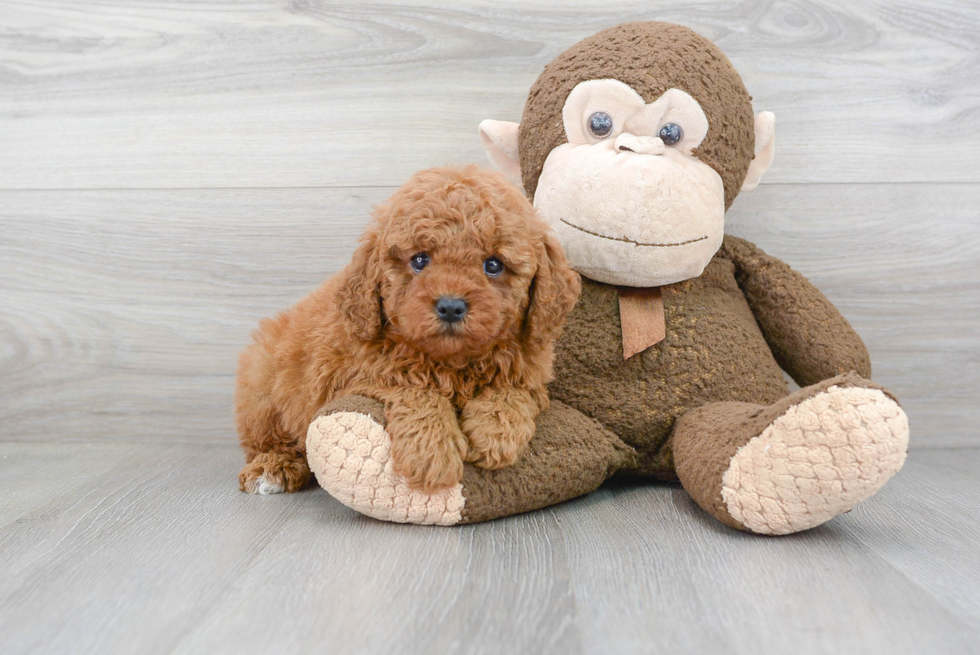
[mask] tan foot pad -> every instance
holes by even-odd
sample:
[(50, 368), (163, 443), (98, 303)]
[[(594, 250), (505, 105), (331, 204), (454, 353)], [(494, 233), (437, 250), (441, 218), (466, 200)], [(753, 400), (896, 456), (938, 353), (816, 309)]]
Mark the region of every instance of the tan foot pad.
[(722, 497), (731, 516), (751, 531), (764, 534), (786, 534), (814, 527), (852, 508), (875, 493), (904, 464), (909, 438), (908, 420), (899, 405), (880, 390), (860, 387), (832, 387), (794, 406), (736, 452), (722, 480)]
[(393, 473), (390, 455), (390, 439), (383, 427), (369, 416), (354, 412), (338, 412), (316, 418), (309, 427), (307, 439), (307, 456), (310, 467), (322, 487), (343, 504), (363, 514), (381, 520), (395, 522), (451, 526), (459, 523), (465, 501), (460, 484), (432, 495), (410, 489), (403, 478)]

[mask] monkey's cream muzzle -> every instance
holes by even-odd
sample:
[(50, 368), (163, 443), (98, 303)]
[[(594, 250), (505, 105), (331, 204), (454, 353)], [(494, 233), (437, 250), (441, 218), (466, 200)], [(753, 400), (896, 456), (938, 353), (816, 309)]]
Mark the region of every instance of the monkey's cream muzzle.
[[(634, 89), (617, 80), (591, 80), (577, 85), (569, 95), (563, 108), (563, 119), (568, 142), (553, 149), (545, 161), (534, 198), (534, 206), (557, 233), (574, 268), (587, 277), (611, 284), (639, 287), (660, 286), (699, 276), (722, 243), (725, 205), (723, 181), (717, 172), (691, 154), (707, 134), (707, 119), (697, 102), (686, 92), (672, 88), (648, 105)], [(659, 133), (670, 124), (680, 126), (681, 138), (667, 146)], [(589, 125), (596, 116), (605, 133), (598, 134)]]
[(593, 145), (564, 144), (552, 150), (544, 166), (533, 202), (540, 215), (555, 230), (574, 269), (592, 279), (610, 284), (639, 287), (660, 286), (699, 276), (721, 244), (724, 225), (724, 190), (721, 178), (713, 169), (693, 158), (666, 147), (656, 155), (619, 150), (615, 140)]
[[(722, 244), (726, 198), (722, 176), (693, 153), (708, 135), (708, 121), (704, 110), (690, 94), (672, 87), (648, 104), (632, 87), (614, 78), (583, 81), (571, 90), (561, 110), (566, 142), (552, 149), (546, 157), (534, 193), (534, 207), (556, 232), (574, 269), (586, 277), (610, 284), (637, 287), (662, 286), (699, 276)], [(519, 124), (487, 120), (480, 124), (480, 137), (493, 164), (518, 185), (522, 183), (518, 154)], [(755, 119), (755, 155), (742, 185), (742, 191), (754, 188), (772, 160), (774, 144), (774, 116), (762, 111)]]

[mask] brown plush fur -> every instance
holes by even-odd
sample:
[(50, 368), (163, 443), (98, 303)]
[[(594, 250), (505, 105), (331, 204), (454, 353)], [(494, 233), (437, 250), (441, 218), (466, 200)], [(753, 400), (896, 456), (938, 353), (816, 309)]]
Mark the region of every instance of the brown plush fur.
[[(261, 322), (254, 341), (241, 355), (236, 396), (236, 420), (247, 463), (238, 477), (242, 490), (255, 491), (261, 479), (293, 492), (301, 488), (311, 476), (305, 457), (305, 438), (309, 423), (323, 403), (344, 395), (359, 394), (384, 402), (395, 470), (414, 487), (430, 492), (455, 484), (462, 479), (464, 460), (492, 470), (514, 463), (533, 437), (535, 416), (548, 406), (546, 386), (552, 375), (552, 344), (578, 297), (580, 284), (547, 226), (535, 214), (527, 198), (497, 174), (472, 166), (461, 169), (432, 169), (417, 173), (374, 213), (374, 219), (349, 265), (288, 311)], [(446, 326), (435, 314), (434, 303), (442, 294), (462, 297), (470, 306), (464, 321)], [(491, 255), (503, 260), (507, 270), (496, 279), (485, 275), (482, 264)], [(431, 262), (420, 274), (413, 271), (408, 261), (420, 251), (428, 254)]]
[(699, 277), (661, 287), (667, 330), (666, 339), (624, 362), (617, 288), (585, 279), (581, 299), (570, 316), (561, 340), (556, 344), (555, 379), (550, 388), (551, 396), (595, 419), (639, 452), (634, 472), (667, 480), (676, 478), (668, 437), (678, 417), (709, 403), (735, 401), (768, 406), (789, 394), (780, 365), (802, 386), (852, 370), (870, 378), (870, 361), (861, 339), (837, 309), (806, 278), (743, 239), (727, 235), (720, 250)]
[[(740, 529), (721, 498), (722, 478), (735, 452), (791, 407), (834, 385), (872, 388), (870, 358), (859, 336), (831, 302), (802, 275), (745, 240), (728, 236), (700, 276), (660, 287), (666, 327), (664, 340), (624, 360), (619, 288), (584, 278), (581, 296), (555, 349), (555, 379), (550, 388), (554, 406), (537, 418), (537, 435), (527, 455), (513, 467), (497, 471), (478, 471), (468, 466), (463, 478), (461, 522), (476, 522), (545, 506), (589, 491), (614, 474), (680, 481), (698, 503), (721, 520)], [(704, 109), (710, 124), (708, 135), (694, 154), (722, 176), (727, 207), (738, 193), (753, 155), (754, 135), (750, 98), (731, 64), (713, 44), (682, 26), (646, 22), (620, 25), (583, 40), (549, 64), (530, 92), (520, 129), (518, 149), (526, 192), (532, 198), (548, 153), (565, 141), (561, 111), (568, 93), (582, 80), (613, 78), (629, 83), (649, 103), (671, 86), (689, 92)], [(325, 411), (380, 412), (364, 399), (345, 398)], [(790, 395), (781, 367), (804, 389)]]
[(626, 83), (638, 92), (646, 102), (653, 102), (669, 88), (680, 88), (695, 98), (710, 121), (707, 136), (694, 153), (696, 157), (716, 170), (723, 180), (727, 209), (734, 200), (746, 175), (754, 151), (754, 120), (750, 97), (740, 77), (728, 59), (715, 44), (686, 27), (670, 23), (642, 21), (622, 24), (602, 31), (577, 43), (548, 64), (532, 87), (521, 119), (519, 153), (524, 186), (529, 197), (533, 198), (545, 160), (552, 150), (566, 141), (561, 112), (568, 95), (577, 84), (587, 80), (612, 78)]

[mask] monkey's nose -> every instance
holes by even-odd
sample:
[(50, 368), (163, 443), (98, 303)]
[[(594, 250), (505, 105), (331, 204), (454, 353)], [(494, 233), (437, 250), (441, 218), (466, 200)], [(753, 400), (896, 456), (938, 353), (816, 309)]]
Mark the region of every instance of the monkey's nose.
[(451, 296), (441, 296), (435, 303), (435, 312), (441, 321), (451, 324), (460, 321), (465, 317), (468, 309), (468, 304), (464, 299)]
[(618, 152), (632, 152), (640, 154), (644, 154), (659, 155), (665, 153), (666, 147), (662, 139), (658, 137), (638, 136), (624, 132), (617, 137), (614, 144)]

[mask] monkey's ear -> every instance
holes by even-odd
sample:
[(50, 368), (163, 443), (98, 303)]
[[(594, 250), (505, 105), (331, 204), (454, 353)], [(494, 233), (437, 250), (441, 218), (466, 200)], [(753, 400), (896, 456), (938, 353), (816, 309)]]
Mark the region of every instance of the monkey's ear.
[(517, 185), (522, 187), (522, 182), (518, 149), (518, 139), (519, 123), (486, 119), (481, 122), (479, 126), (480, 139), (486, 151), (491, 164), (509, 180)]
[(775, 140), (775, 117), (773, 113), (768, 111), (762, 111), (755, 117), (755, 148), (754, 157), (750, 165), (745, 179), (741, 187), (741, 191), (751, 191), (757, 187), (763, 175), (771, 165), (774, 156)]

